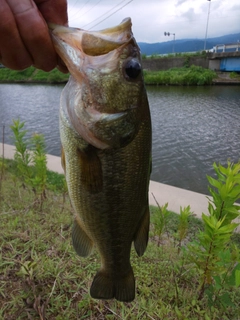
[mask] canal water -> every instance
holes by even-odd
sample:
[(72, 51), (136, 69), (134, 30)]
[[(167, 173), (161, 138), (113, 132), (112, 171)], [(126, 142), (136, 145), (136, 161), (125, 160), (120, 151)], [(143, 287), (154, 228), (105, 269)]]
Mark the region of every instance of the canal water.
[[(208, 193), (206, 174), (213, 175), (212, 165), (214, 161), (225, 165), (228, 159), (235, 162), (240, 159), (240, 86), (181, 87), (165, 86), (157, 87), (147, 87), (152, 118), (153, 132), (153, 166), (151, 179), (155, 181), (202, 193)], [(29, 135), (35, 132), (44, 134), (47, 147), (47, 153), (60, 156), (60, 142), (58, 124), (58, 113), (60, 96), (63, 86), (59, 85), (17, 84), (0, 84), (0, 139), (2, 143), (3, 124), (5, 128), (5, 143), (13, 144), (11, 137), (12, 133), (9, 127), (12, 123), (12, 119), (19, 119), (25, 122), (26, 127), (29, 131)]]

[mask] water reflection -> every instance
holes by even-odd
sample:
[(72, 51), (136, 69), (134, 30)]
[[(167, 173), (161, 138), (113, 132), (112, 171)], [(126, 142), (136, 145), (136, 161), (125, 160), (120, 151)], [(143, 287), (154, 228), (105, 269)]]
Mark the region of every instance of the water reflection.
[(29, 135), (35, 132), (44, 133), (47, 147), (47, 151), (49, 154), (58, 155), (60, 154), (60, 143), (58, 119), (59, 117), (59, 105), (60, 97), (63, 85), (44, 85), (32, 84), (28, 85), (24, 84), (0, 84), (0, 124), (4, 123), (6, 127), (5, 129), (6, 135), (5, 139), (6, 143), (13, 144), (11, 137), (12, 135), (11, 131), (9, 127), (12, 123), (12, 119), (20, 119), (21, 121), (25, 121), (25, 126), (29, 131)]
[(240, 92), (239, 87), (163, 87), (155, 88), (148, 88), (153, 124), (153, 168), (152, 179), (157, 181), (207, 194), (207, 183), (206, 174), (213, 174), (212, 163), (215, 161), (225, 163), (229, 157), (232, 161), (239, 161), (240, 142), (239, 137), (240, 131), (239, 127), (240, 113)]

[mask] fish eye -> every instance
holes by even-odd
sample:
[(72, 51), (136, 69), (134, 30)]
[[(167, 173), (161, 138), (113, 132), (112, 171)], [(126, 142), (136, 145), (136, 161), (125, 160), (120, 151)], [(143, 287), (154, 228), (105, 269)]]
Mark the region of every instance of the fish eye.
[(136, 60), (134, 59), (130, 59), (132, 60), (129, 60), (125, 66), (125, 71), (128, 77), (132, 79), (136, 79), (139, 75), (141, 72), (141, 67), (140, 63)]

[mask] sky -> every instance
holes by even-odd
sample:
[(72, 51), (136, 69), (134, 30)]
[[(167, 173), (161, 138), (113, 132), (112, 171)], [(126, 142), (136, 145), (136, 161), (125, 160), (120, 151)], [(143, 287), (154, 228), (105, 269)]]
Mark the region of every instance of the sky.
[[(173, 40), (175, 33), (175, 39), (205, 39), (207, 29), (207, 38), (216, 37), (229, 34), (240, 33), (240, 0), (146, 0), (68, 0), (69, 26), (81, 28), (87, 30), (100, 30), (117, 25), (126, 17), (131, 17), (133, 26), (132, 28), (134, 36), (138, 42), (147, 42), (149, 43), (162, 42)], [(163, 32), (169, 32), (171, 36), (165, 36)]]

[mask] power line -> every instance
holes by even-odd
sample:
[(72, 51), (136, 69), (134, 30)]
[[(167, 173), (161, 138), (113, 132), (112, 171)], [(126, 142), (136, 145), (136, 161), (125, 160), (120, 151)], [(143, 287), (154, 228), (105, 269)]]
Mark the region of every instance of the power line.
[[(97, 2), (87, 10), (84, 12), (82, 13), (84, 14), (79, 15), (75, 18), (71, 19), (73, 18), (70, 19), (73, 20), (79, 19), (90, 11), (102, 1), (103, 0), (100, 0)], [(73, 15), (76, 16), (76, 15), (77, 14)]]
[[(76, 6), (79, 2), (79, 0), (75, 0), (73, 4), (71, 4), (71, 10), (72, 10), (76, 9), (73, 7), (77, 7)], [(69, 10), (70, 8), (70, 2), (69, 0), (68, 4)], [(80, 11), (84, 6), (85, 4), (84, 4), (80, 7)], [(90, 0), (86, 0), (88, 1)]]
[(96, 4), (91, 7), (80, 16), (78, 18), (82, 17), (83, 16), (90, 11), (103, 0), (99, 0)]
[(102, 20), (98, 23), (91, 27), (90, 30), (93, 28), (106, 20), (117, 12), (119, 11), (133, 1), (134, 0), (131, 0), (124, 5), (115, 11), (104, 19)]
[(87, 0), (80, 8), (75, 11), (73, 8), (75, 7), (78, 2), (79, 4), (79, 0), (76, 0), (73, 5), (72, 8), (71, 8), (74, 13), (73, 13), (72, 17), (77, 16), (78, 16), (78, 12), (79, 14), (82, 10), (91, 0)]
[[(72, 8), (75, 7), (78, 2), (78, 0), (74, 0), (76, 1), (71, 5)], [(68, 4), (69, 6), (69, 3)]]
[[(119, 8), (110, 14), (105, 18), (94, 25), (90, 28), (89, 29), (89, 30), (93, 28), (101, 23), (110, 17), (117, 12), (123, 8), (131, 2), (134, 0), (131, 0), (129, 1)], [(102, 17), (104, 16), (113, 10), (124, 2), (126, 0), (124, 0), (120, 2), (109, 10), (92, 21), (84, 26), (82, 27), (84, 28), (89, 25), (98, 20)]]
[(90, 22), (83, 26), (83, 28), (84, 28), (89, 25), (98, 20), (102, 17), (106, 15), (106, 14), (110, 12), (117, 7), (122, 3), (126, 1), (127, 0), (123, 0), (121, 1), (116, 5), (106, 12)]

